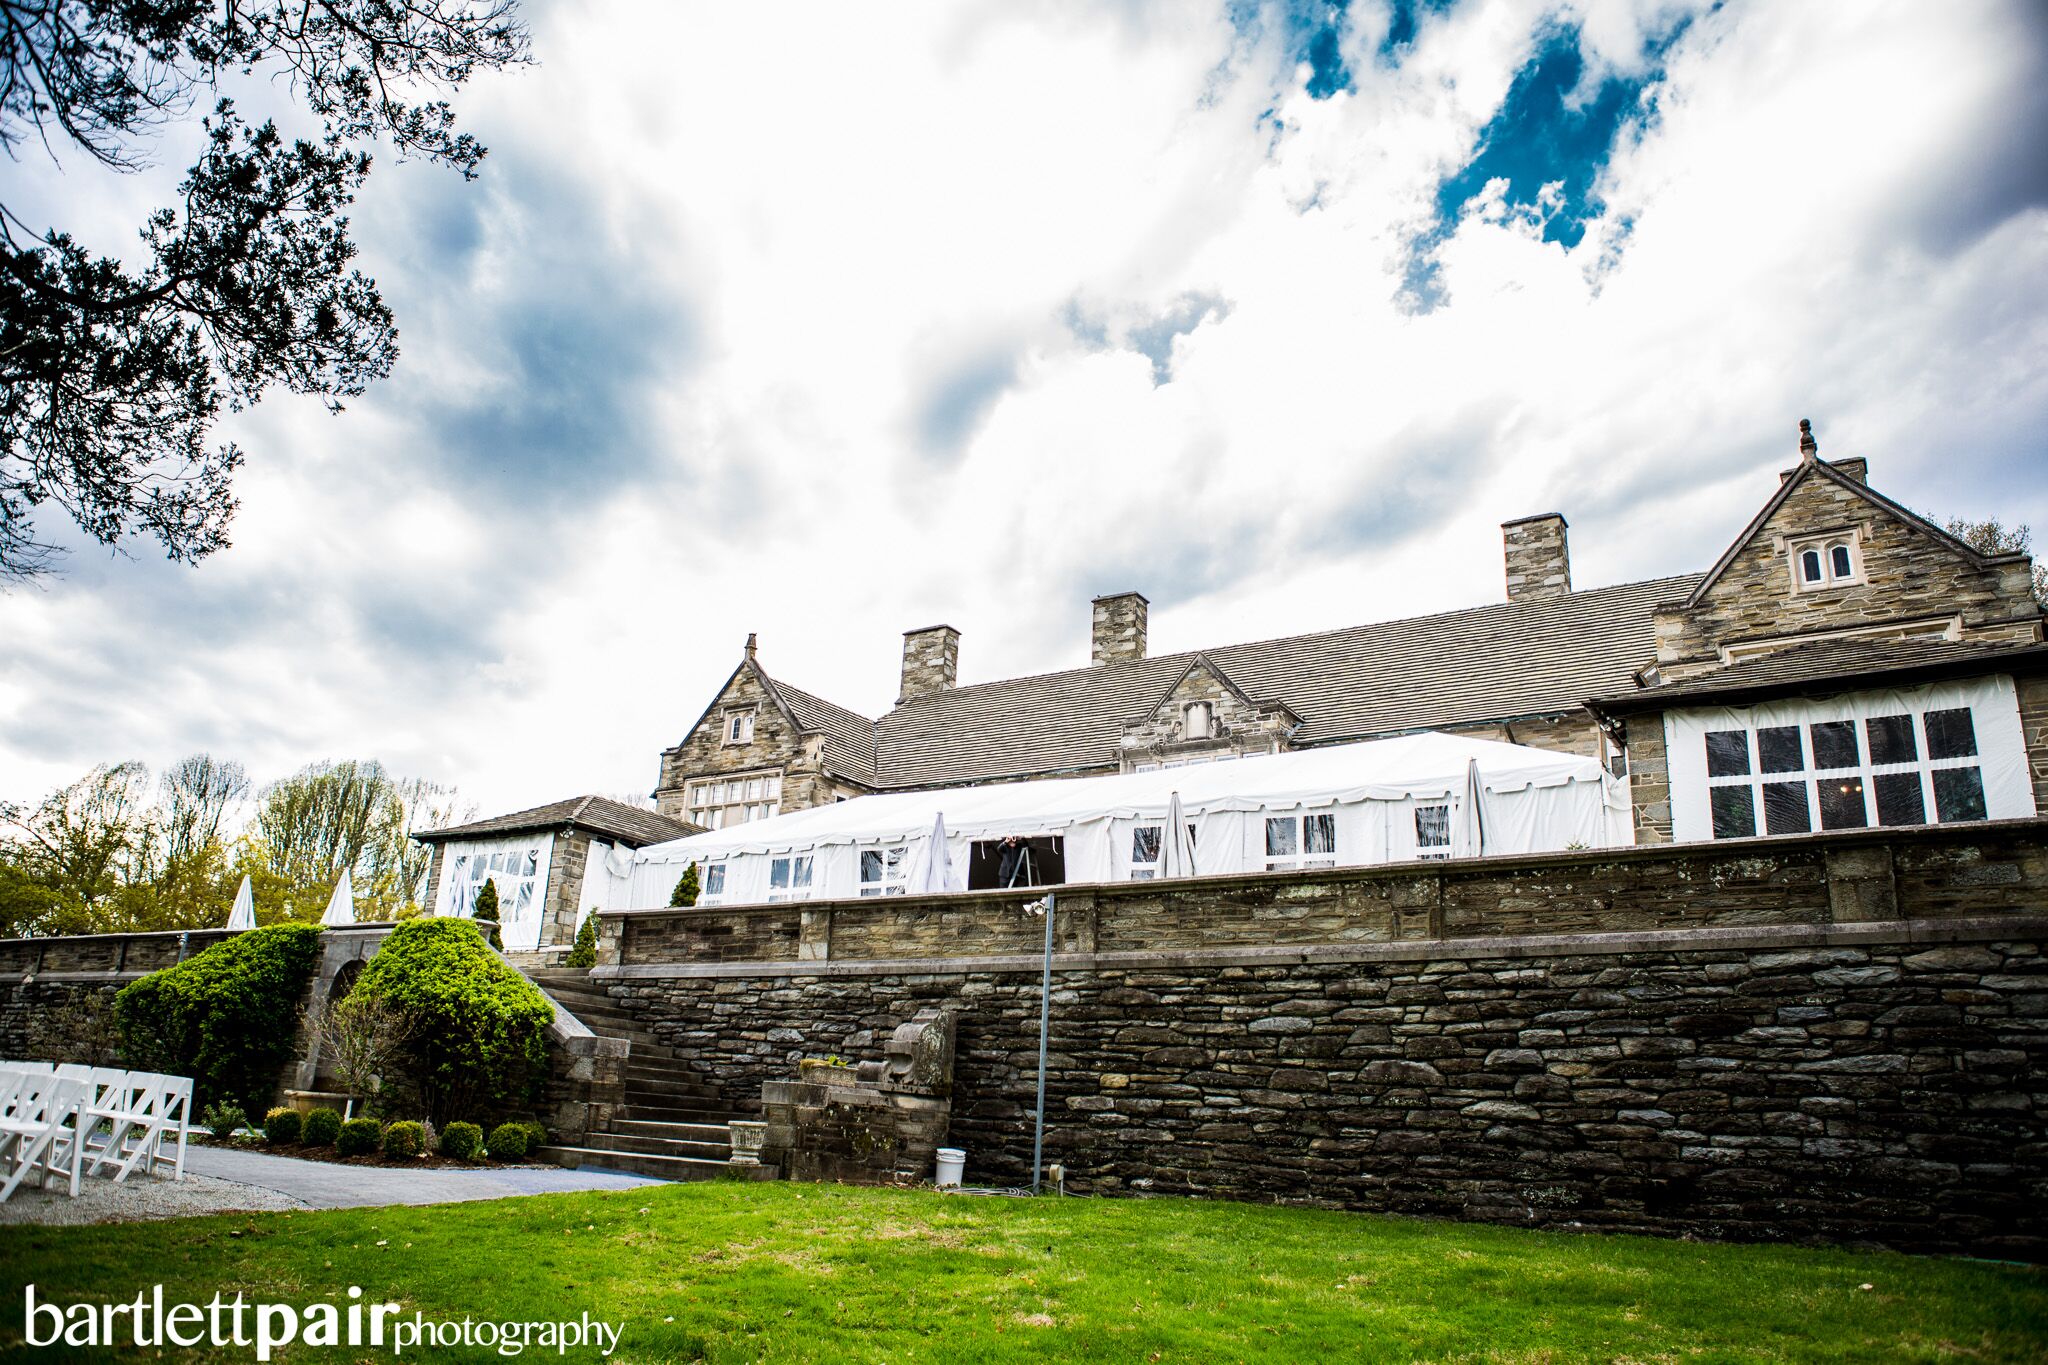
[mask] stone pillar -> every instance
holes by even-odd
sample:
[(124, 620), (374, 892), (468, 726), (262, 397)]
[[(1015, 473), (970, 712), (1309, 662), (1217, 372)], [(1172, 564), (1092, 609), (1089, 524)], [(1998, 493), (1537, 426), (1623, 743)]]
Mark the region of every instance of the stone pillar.
[(1503, 523), (1507, 595), (1510, 602), (1566, 596), (1571, 592), (1566, 519), (1561, 514), (1547, 513)]
[(938, 625), (905, 632), (904, 637), (900, 694), (897, 705), (956, 686), (960, 631), (948, 625)]
[(1137, 661), (1147, 657), (1148, 600), (1141, 593), (1127, 592), (1096, 597), (1092, 603), (1091, 665), (1098, 666), (1111, 663)]

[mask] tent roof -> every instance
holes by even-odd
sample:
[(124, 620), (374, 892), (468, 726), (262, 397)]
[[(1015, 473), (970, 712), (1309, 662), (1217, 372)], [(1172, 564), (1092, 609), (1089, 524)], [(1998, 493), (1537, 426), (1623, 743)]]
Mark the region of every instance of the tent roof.
[(1468, 763), (1477, 760), (1485, 788), (1498, 792), (1602, 780), (1605, 770), (1593, 759), (1474, 738), (1428, 733), (1149, 772), (874, 795), (807, 809), (641, 849), (642, 860), (682, 862), (736, 853), (801, 849), (835, 843), (884, 841), (925, 835), (941, 813), (951, 833), (975, 838), (1054, 831), (1080, 821), (1107, 816), (1161, 816), (1176, 791), (1189, 817), (1203, 812), (1447, 794), (1464, 783)]

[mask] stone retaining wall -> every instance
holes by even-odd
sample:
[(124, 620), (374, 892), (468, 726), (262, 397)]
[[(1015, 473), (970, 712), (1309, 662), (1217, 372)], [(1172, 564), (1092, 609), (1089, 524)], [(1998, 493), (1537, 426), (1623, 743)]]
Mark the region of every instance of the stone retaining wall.
[[(2048, 916), (1259, 950), (1080, 954), (1060, 961), (1054, 980), (1046, 1160), (1068, 1166), (1068, 1189), (1083, 1193), (1186, 1193), (1547, 1226), (1758, 1240), (1871, 1241), (1909, 1249), (2042, 1259), (2048, 1248), (2035, 1213), (2048, 1190), (2048, 1147), (2040, 1132), (2048, 1054)], [(611, 992), (745, 1110), (800, 1057), (870, 1051), (878, 1031), (932, 1004), (960, 1011), (951, 1143), (968, 1149), (970, 1183), (1028, 1182), (1039, 989), (1037, 961), (1015, 957), (897, 962), (669, 965), (611, 977)]]

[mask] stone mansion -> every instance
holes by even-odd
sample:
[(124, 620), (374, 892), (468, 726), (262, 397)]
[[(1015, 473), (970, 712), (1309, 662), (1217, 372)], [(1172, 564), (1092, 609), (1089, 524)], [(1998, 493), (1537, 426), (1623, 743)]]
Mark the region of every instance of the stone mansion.
[(662, 753), (656, 798), (661, 814), (709, 829), (869, 793), (1112, 773), (1438, 730), (1599, 757), (1629, 782), (1638, 844), (2029, 815), (2048, 805), (2048, 649), (2026, 554), (1985, 555), (1870, 487), (1863, 459), (1823, 460), (1804, 421), (1798, 461), (1717, 561), (1701, 572), (1614, 586), (1574, 589), (1563, 516), (1543, 513), (1504, 524), (1506, 601), (1452, 612), (1156, 657), (1147, 652), (1147, 598), (1133, 591), (1094, 599), (1089, 667), (966, 686), (956, 683), (960, 632), (943, 624), (906, 632), (896, 707), (872, 719), (769, 675), (750, 636), (739, 664), (679, 743)]

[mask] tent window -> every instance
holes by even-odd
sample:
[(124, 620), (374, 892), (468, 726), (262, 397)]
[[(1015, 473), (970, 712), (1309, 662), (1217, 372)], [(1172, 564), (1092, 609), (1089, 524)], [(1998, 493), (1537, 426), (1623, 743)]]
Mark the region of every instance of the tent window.
[(1336, 866), (1335, 814), (1318, 814), (1269, 817), (1266, 821), (1265, 845), (1266, 849), (1265, 870), (1272, 871)]
[(777, 856), (770, 861), (769, 893), (769, 902), (803, 899), (809, 896), (812, 883), (813, 856), (809, 855)]
[(1760, 808), (1764, 834), (1783, 835), (1868, 827), (1983, 820), (1987, 814), (1971, 709), (1962, 707), (1879, 716), (1764, 727), (1754, 733), (1762, 782), (1750, 776), (1745, 731), (1714, 732), (1706, 735), (1709, 797), (1715, 839), (1755, 836)]
[(1185, 712), (1184, 737), (1189, 740), (1203, 740), (1211, 737), (1213, 722), (1213, 708), (1209, 702), (1197, 702), (1188, 705)]
[(723, 861), (707, 862), (703, 868), (702, 883), (700, 889), (700, 903), (722, 897), (725, 891), (727, 866)]
[(486, 881), (496, 883), (499, 922), (511, 922), (531, 918), (544, 891), (540, 883), (539, 844), (454, 856), (449, 866), (443, 913), (464, 916), (473, 915), (476, 897)]
[(1150, 825), (1133, 827), (1129, 880), (1147, 880), (1157, 877), (1162, 854), (1162, 825)]
[(1414, 822), (1419, 856), (1423, 858), (1448, 858), (1450, 854), (1450, 815), (1448, 805), (1417, 806), (1414, 812)]
[[(1019, 888), (1065, 884), (1064, 837), (1059, 835), (1041, 835), (1025, 839), (1023, 857), (1013, 859), (1013, 885)], [(968, 890), (998, 889), (1003, 886), (1001, 875), (1004, 861), (1002, 841), (998, 839), (975, 840), (971, 845), (968, 872)]]
[(908, 859), (906, 845), (880, 849), (862, 850), (860, 857), (860, 883), (859, 894), (864, 897), (903, 895), (907, 892)]

